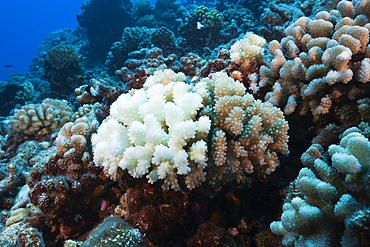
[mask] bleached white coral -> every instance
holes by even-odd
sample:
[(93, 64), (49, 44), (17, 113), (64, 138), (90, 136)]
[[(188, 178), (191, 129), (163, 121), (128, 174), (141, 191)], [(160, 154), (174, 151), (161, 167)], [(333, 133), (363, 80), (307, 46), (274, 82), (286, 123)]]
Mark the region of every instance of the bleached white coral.
[(231, 60), (237, 64), (239, 65), (243, 63), (244, 61), (249, 60), (255, 60), (262, 55), (262, 46), (265, 45), (266, 41), (264, 38), (254, 34), (250, 32), (248, 32), (243, 39), (239, 40), (234, 44), (231, 46), (230, 51)]
[[(136, 178), (146, 176), (151, 184), (159, 179), (164, 180), (163, 188), (180, 189), (177, 179), (178, 175), (188, 176), (191, 170), (199, 165), (203, 170), (206, 166), (208, 148), (206, 144), (207, 137), (210, 130), (211, 122), (208, 116), (197, 117), (197, 112), (202, 106), (203, 99), (199, 94), (192, 92), (192, 86), (184, 82), (186, 78), (181, 72), (177, 74), (171, 70), (156, 71), (146, 82), (143, 89), (133, 90), (126, 94), (122, 94), (111, 106), (111, 115), (100, 127), (97, 134), (93, 136), (92, 141), (94, 148), (94, 160), (97, 165), (102, 165), (109, 175), (114, 175), (119, 167), (127, 171), (132, 176)], [(186, 187), (192, 189), (199, 184), (191, 179), (184, 179), (189, 182)], [(205, 180), (201, 177), (199, 181)]]
[(103, 122), (98, 129), (97, 134), (92, 135), (91, 141), (94, 148), (94, 160), (95, 164), (101, 165), (108, 174), (113, 177), (117, 175), (118, 163), (122, 159), (125, 149), (129, 147), (130, 143), (128, 135), (128, 129), (124, 126), (119, 123), (115, 118), (110, 117)]

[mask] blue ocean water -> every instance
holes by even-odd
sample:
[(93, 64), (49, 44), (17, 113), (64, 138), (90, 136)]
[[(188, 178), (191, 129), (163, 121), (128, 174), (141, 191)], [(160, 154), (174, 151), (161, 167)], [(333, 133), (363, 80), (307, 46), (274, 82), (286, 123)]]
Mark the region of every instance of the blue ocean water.
[[(27, 73), (32, 62), (32, 58), (37, 56), (37, 49), (48, 33), (65, 28), (75, 29), (78, 24), (76, 14), (81, 12), (80, 9), (85, 0), (18, 0), (8, 1), (2, 0), (0, 12), (0, 41), (0, 81), (7, 79), (8, 75), (12, 70), (16, 73)], [(151, 0), (152, 4), (156, 0)]]
[(0, 52), (0, 80), (5, 80), (12, 69), (15, 73), (27, 73), (32, 62), (32, 58), (36, 56), (38, 47), (45, 38), (48, 33), (67, 27), (73, 29), (77, 27), (78, 23), (75, 15), (80, 12), (80, 6), (85, 2), (83, 0), (14, 0), (12, 1), (1, 1), (0, 20), (1, 26), (0, 35), (1, 39)]

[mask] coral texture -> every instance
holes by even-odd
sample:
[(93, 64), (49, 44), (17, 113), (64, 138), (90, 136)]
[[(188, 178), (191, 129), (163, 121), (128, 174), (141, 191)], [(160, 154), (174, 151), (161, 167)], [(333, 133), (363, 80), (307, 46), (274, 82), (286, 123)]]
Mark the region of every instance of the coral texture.
[[(318, 12), (314, 18), (301, 17), (285, 29), (286, 36), (279, 42), (275, 40), (271, 41), (268, 46), (270, 55), (274, 56), (267, 66), (262, 66), (259, 72), (259, 86), (272, 90), (265, 95), (265, 100), (283, 108), (286, 114), (292, 114), (296, 112), (303, 116), (311, 112), (315, 124), (322, 128), (331, 123), (338, 122), (344, 129), (356, 125), (360, 122), (357, 111), (357, 101), (369, 93), (368, 83), (370, 79), (369, 52), (368, 42), (370, 25), (368, 18), (355, 8), (350, 1), (340, 1), (337, 8), (329, 12), (324, 11)], [(359, 3), (355, 2), (356, 7)]]
[[(92, 111), (86, 115), (78, 119), (74, 122), (66, 123), (59, 132), (56, 142), (55, 154), (46, 162), (41, 162), (34, 166), (29, 176), (27, 183), (30, 189), (29, 196), (31, 203), (37, 206), (42, 213), (45, 214), (50, 225), (45, 227), (45, 231), (50, 231), (46, 239), (58, 241), (64, 239), (71, 238), (86, 222), (86, 220), (95, 221), (94, 213), (91, 209), (93, 199), (100, 195), (98, 191), (94, 191), (102, 181), (99, 179), (99, 175), (103, 171), (94, 165), (92, 161), (91, 146), (90, 140), (92, 133), (96, 132), (98, 127), (98, 123)], [(58, 225), (57, 229), (48, 229), (53, 225)]]
[[(222, 179), (225, 173), (225, 180), (231, 180), (235, 179), (239, 182), (245, 179), (245, 174), (251, 174), (255, 170), (261, 173), (271, 174), (279, 164), (277, 153), (288, 154), (287, 137), (288, 125), (279, 109), (270, 104), (255, 100), (251, 94), (245, 94), (245, 87), (222, 72), (212, 74), (211, 79), (207, 78), (200, 81), (195, 87), (184, 83), (186, 77), (181, 73), (177, 74), (170, 70), (156, 72), (148, 78), (142, 89), (129, 91), (129, 93), (121, 95), (112, 105), (110, 110), (111, 114), (99, 128), (97, 134), (93, 135), (92, 142), (94, 149), (94, 162), (98, 165), (103, 166), (108, 175), (114, 178), (118, 176), (117, 169), (120, 167), (136, 178), (145, 176), (151, 184), (159, 180), (164, 180), (162, 188), (179, 190), (184, 182), (188, 189), (193, 189), (206, 181), (206, 174), (211, 180)], [(211, 140), (209, 144), (209, 135), (212, 131)], [(182, 175), (180, 181), (178, 175)]]
[(259, 36), (249, 32), (244, 36), (244, 38), (239, 40), (231, 46), (230, 51), (231, 60), (234, 62), (239, 65), (243, 63), (243, 62), (247, 60), (252, 61), (257, 59), (262, 56), (262, 46), (266, 45), (266, 40), (263, 38)]
[(125, 222), (114, 216), (110, 216), (105, 218), (103, 222), (95, 229), (91, 232), (88, 238), (80, 247), (99, 246), (117, 246), (117, 243), (121, 243), (125, 246), (132, 246), (143, 247), (148, 246), (144, 239), (142, 234), (136, 229), (129, 227)]
[(160, 68), (170, 68), (175, 71), (179, 71), (179, 66), (175, 54), (170, 54), (167, 58), (163, 57), (163, 53), (161, 49), (156, 47), (150, 49), (146, 48), (129, 54), (130, 59), (127, 59), (123, 67), (115, 72), (120, 81), (125, 84), (126, 89), (137, 88), (137, 89), (142, 87), (145, 81), (149, 76), (154, 74), (154, 72)]
[(291, 186), (292, 190), (288, 194), (283, 209), (281, 220), (271, 223), (271, 230), (276, 234), (283, 235), (283, 245), (288, 246), (306, 246), (313, 243), (317, 246), (364, 246), (369, 245), (370, 234), (368, 228), (370, 211), (368, 206), (370, 201), (368, 191), (369, 187), (368, 180), (370, 169), (369, 163), (370, 141), (363, 136), (358, 128), (350, 128), (344, 132), (339, 145), (331, 145), (326, 153), (319, 144), (313, 144), (301, 157), (302, 163), (308, 167), (302, 168), (298, 176)]
[(178, 31), (181, 36), (186, 39), (187, 43), (193, 47), (197, 48), (201, 48), (206, 46), (212, 48), (218, 45), (218, 33), (222, 30), (223, 15), (215, 9), (211, 10), (202, 5), (198, 7), (186, 17), (185, 22), (180, 26)]
[(73, 114), (72, 110), (70, 106), (66, 100), (58, 100), (46, 98), (42, 103), (38, 104), (31, 104), (23, 106), (21, 109), (15, 109), (13, 114), (10, 118), (8, 125), (9, 131), (12, 133), (30, 135), (44, 135), (50, 133), (63, 126), (67, 122), (71, 121), (72, 114)]
[(63, 93), (68, 93), (76, 87), (81, 85), (85, 78), (84, 72), (85, 74), (84, 68), (82, 65), (82, 57), (78, 52), (77, 54), (76, 48), (70, 45), (60, 45), (54, 47), (48, 51), (43, 63), (45, 71), (44, 77), (50, 82), (51, 89)]

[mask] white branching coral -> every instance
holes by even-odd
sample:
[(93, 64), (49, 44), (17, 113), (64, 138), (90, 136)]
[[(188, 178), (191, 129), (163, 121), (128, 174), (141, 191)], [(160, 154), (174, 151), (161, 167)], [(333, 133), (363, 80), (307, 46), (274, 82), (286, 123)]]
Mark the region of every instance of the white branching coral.
[(146, 177), (150, 184), (162, 180), (162, 188), (180, 190), (184, 183), (188, 189), (193, 189), (207, 180), (223, 179), (222, 174), (226, 174), (225, 179), (241, 181), (246, 175), (256, 171), (268, 174), (272, 173), (278, 165), (277, 153), (288, 154), (287, 137), (288, 125), (279, 109), (270, 104), (255, 100), (251, 94), (245, 94), (246, 89), (243, 84), (220, 72), (213, 74), (208, 78), (203, 79), (194, 86), (185, 83), (185, 76), (181, 73), (176, 73), (171, 70), (157, 71), (148, 78), (142, 89), (134, 89), (120, 96), (112, 105), (110, 111), (111, 115), (102, 123), (97, 132), (92, 137), (95, 164), (102, 166), (109, 176), (115, 177), (119, 167), (135, 178)]
[(159, 179), (164, 181), (162, 188), (179, 190), (180, 186), (177, 179), (178, 175), (184, 175), (187, 188), (192, 189), (205, 181), (205, 169), (207, 158), (207, 137), (211, 127), (211, 120), (206, 116), (198, 117), (197, 112), (203, 105), (201, 96), (191, 91), (192, 87), (185, 83), (185, 76), (181, 73), (177, 74), (170, 70), (156, 71), (146, 82), (143, 89), (133, 90), (126, 94), (121, 95), (112, 105), (110, 110), (111, 116), (103, 122), (96, 135), (92, 136), (92, 143), (94, 147), (94, 160), (96, 164), (102, 165), (109, 175), (115, 176), (119, 167), (127, 171), (132, 176), (136, 178), (145, 176), (151, 184)]
[(244, 38), (239, 40), (234, 44), (231, 46), (230, 51), (231, 60), (234, 62), (239, 65), (243, 63), (244, 61), (249, 60), (255, 60), (259, 57), (262, 56), (262, 46), (265, 45), (266, 41), (264, 38), (252, 33), (253, 32), (248, 32), (244, 37)]

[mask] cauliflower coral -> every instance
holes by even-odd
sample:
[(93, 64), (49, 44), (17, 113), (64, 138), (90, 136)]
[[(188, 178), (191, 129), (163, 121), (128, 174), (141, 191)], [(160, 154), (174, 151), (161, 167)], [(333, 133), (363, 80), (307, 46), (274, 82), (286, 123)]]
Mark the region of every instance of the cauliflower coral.
[(60, 100), (47, 98), (43, 100), (40, 104), (30, 104), (22, 106), (20, 109), (15, 109), (13, 114), (10, 118), (8, 125), (9, 131), (12, 133), (17, 134), (34, 135), (39, 136), (43, 135), (48, 134), (62, 127), (66, 123), (70, 121), (73, 113), (71, 107), (66, 100)]
[(164, 188), (180, 189), (176, 175), (184, 175), (188, 188), (193, 188), (205, 180), (198, 177), (205, 177), (203, 169), (207, 160), (207, 138), (211, 125), (210, 119), (206, 117), (196, 117), (198, 111), (202, 106), (202, 97), (198, 94), (191, 92), (191, 86), (185, 83), (185, 77), (183, 73), (175, 74), (172, 70), (156, 71), (154, 76), (149, 77), (141, 90), (132, 90), (127, 94), (123, 94), (112, 105), (110, 111), (111, 115), (100, 127), (97, 134), (92, 137), (95, 155), (94, 160), (96, 164), (100, 164), (107, 170), (109, 175), (114, 176), (117, 172), (118, 167), (127, 170), (129, 174), (136, 178), (146, 175), (150, 183), (154, 183), (159, 179), (165, 179)]
[[(276, 151), (287, 155), (287, 123), (283, 118), (281, 111), (269, 104), (254, 100), (252, 95), (245, 93), (245, 87), (222, 72), (212, 74), (213, 79), (207, 78), (195, 85), (185, 83), (186, 78), (183, 73), (176, 73), (171, 70), (157, 71), (148, 78), (142, 89), (133, 89), (126, 94), (122, 94), (112, 105), (110, 109), (110, 115), (100, 126), (97, 133), (92, 136), (95, 165), (103, 166), (105, 171), (114, 179), (117, 175), (118, 167), (128, 172), (131, 176), (137, 178), (145, 176), (150, 184), (163, 179), (162, 189), (180, 190), (183, 183), (189, 189), (193, 189), (206, 181), (208, 172), (208, 180), (222, 179), (222, 174), (233, 174), (237, 176), (226, 176), (227, 180), (233, 179), (242, 180), (245, 173), (253, 173), (255, 166), (259, 166), (258, 170), (270, 174), (278, 164)], [(236, 162), (240, 158), (242, 164)], [(233, 158), (229, 157), (228, 153), (232, 154)]]
[(344, 132), (339, 145), (330, 145), (326, 153), (320, 144), (313, 144), (301, 157), (302, 163), (307, 166), (301, 169), (297, 178), (291, 185), (287, 194), (280, 221), (271, 222), (270, 228), (274, 234), (283, 235), (283, 246), (306, 246), (310, 245), (321, 246), (368, 246), (370, 242), (368, 226), (369, 204), (370, 200), (369, 193), (370, 159), (369, 161), (370, 141), (362, 135), (360, 129), (354, 127), (348, 129)]

